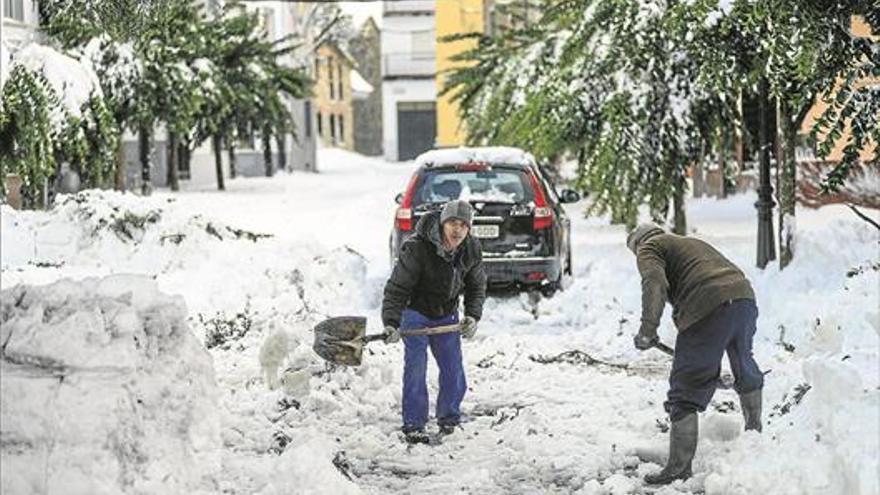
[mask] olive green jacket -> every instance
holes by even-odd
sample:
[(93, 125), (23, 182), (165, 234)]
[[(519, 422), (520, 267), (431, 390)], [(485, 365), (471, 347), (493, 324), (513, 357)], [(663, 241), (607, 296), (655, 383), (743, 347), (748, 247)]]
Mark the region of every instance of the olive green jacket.
[(648, 238), (639, 244), (637, 251), (637, 264), (642, 280), (642, 331), (656, 332), (667, 300), (673, 305), (673, 319), (679, 331), (686, 330), (726, 301), (730, 300), (755, 298), (751, 285), (742, 272), (731, 262), (706, 242), (697, 239), (666, 233), (662, 233)]

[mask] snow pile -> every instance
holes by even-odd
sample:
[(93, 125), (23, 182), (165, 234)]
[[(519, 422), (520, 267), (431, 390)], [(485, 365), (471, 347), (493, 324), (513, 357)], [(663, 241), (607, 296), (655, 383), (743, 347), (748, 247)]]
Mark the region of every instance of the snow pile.
[(189, 330), (183, 300), (160, 293), (152, 279), (122, 275), (76, 282), (66, 279), (41, 288), (19, 285), (0, 293), (0, 321), (2, 325), (2, 452), (4, 471), (1, 490), (5, 493), (212, 493), (219, 464), (219, 440), (216, 386), (211, 358)]

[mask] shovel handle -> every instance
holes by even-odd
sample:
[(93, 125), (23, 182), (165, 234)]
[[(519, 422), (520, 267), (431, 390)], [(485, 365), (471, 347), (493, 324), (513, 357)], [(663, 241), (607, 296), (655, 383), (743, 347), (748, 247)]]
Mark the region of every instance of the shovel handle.
[(663, 343), (659, 341), (655, 343), (654, 347), (667, 354), (671, 356), (675, 355), (674, 354), (674, 349)]
[(458, 324), (451, 324), (453, 325), (448, 325), (407, 330), (403, 330), (400, 332), (402, 337), (413, 336), (432, 335), (456, 332), (460, 331), (462, 325)]
[[(433, 335), (456, 332), (460, 330), (461, 326), (457, 324), (443, 326), (429, 327), (407, 330), (400, 331), (401, 337), (429, 335)], [(380, 334), (366, 335), (361, 339), (365, 343), (376, 341), (381, 341), (385, 339), (385, 334)]]

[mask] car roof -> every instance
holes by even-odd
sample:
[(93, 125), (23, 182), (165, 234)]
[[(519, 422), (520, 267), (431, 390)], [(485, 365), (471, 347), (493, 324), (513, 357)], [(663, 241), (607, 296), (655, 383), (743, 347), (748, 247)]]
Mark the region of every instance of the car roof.
[(534, 157), (529, 153), (518, 148), (497, 146), (499, 147), (462, 147), (446, 149), (436, 149), (428, 151), (418, 156), (415, 161), (419, 167), (434, 167), (449, 166), (470, 163), (484, 163), (496, 165), (514, 165), (527, 166), (536, 164)]

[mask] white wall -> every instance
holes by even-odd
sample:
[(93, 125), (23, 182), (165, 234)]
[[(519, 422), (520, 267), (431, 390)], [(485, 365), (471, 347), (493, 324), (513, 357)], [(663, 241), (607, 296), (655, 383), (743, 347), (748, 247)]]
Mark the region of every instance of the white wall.
[(383, 82), (383, 134), (384, 158), (393, 162), (398, 160), (398, 143), (397, 102), (429, 102), (436, 101), (436, 84), (434, 79), (402, 79), (400, 80), (387, 80)]
[[(382, 47), (382, 53), (408, 53), (413, 51), (413, 32), (419, 32), (423, 33), (428, 32), (433, 33), (435, 29), (435, 16), (389, 16), (383, 18), (383, 25), (381, 29)], [(429, 51), (434, 51), (434, 46), (424, 48)]]

